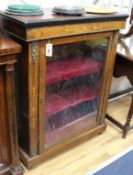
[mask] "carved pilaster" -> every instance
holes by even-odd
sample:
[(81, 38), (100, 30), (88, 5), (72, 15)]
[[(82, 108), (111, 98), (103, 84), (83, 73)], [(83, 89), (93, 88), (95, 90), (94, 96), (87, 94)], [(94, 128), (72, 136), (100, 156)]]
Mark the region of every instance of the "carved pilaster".
[(16, 112), (15, 103), (15, 96), (14, 91), (15, 93), (14, 84), (14, 65), (12, 64), (8, 64), (6, 65), (5, 66), (5, 78), (6, 96), (7, 109), (8, 117), (9, 131), (10, 135), (11, 153), (11, 166), (10, 171), (12, 175), (22, 175), (22, 169), (19, 163), (18, 143), (17, 138), (18, 140), (17, 129)]

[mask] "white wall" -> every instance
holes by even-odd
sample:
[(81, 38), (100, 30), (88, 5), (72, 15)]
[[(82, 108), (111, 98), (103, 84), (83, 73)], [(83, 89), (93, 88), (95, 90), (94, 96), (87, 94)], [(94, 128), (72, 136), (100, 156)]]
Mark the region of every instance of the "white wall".
[[(65, 4), (66, 5), (77, 5), (82, 3), (85, 4), (91, 4), (96, 1), (98, 0), (5, 0), (1, 2), (0, 5), (0, 9), (2, 10), (6, 8), (8, 4), (15, 3), (21, 3), (19, 2), (24, 1), (28, 3), (32, 3), (32, 4), (34, 3), (42, 5), (42, 7), (48, 7), (52, 6)], [(131, 5), (132, 1), (133, 0), (99, 0), (98, 4), (113, 5), (111, 4), (118, 6), (129, 6), (130, 3)]]
[(5, 9), (7, 5), (9, 0), (5, 0), (2, 2), (0, 2), (0, 10), (4, 10)]
[[(93, 2), (97, 1), (97, 0), (4, 0), (0, 5), (0, 10), (4, 10), (8, 5), (8, 4), (15, 3), (22, 3), (22, 1), (27, 2), (25, 3), (37, 4), (42, 6), (43, 7), (49, 7), (59, 5), (70, 5), (85, 4), (93, 4)], [(129, 7), (132, 2), (132, 0), (114, 0), (116, 1), (112, 0), (98, 0), (98, 1), (98, 5), (99, 4), (102, 4), (111, 6), (114, 5), (118, 7)]]
[(25, 2), (33, 4), (38, 4), (42, 6), (43, 7), (49, 7), (59, 5), (77, 5), (81, 3), (82, 3), (86, 4), (84, 3), (92, 4), (94, 0), (24, 0), (20, 1), (22, 0), (5, 0), (1, 3), (0, 1), (0, 10), (4, 10), (8, 5), (8, 4), (17, 3), (22, 3), (22, 1), (25, 1)]

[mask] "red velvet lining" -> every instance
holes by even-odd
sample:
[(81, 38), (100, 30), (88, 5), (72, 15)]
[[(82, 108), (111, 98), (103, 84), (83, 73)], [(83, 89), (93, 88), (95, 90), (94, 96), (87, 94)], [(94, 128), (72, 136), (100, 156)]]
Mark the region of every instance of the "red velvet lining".
[(61, 137), (64, 137), (71, 134), (71, 133), (75, 131), (80, 131), (78, 130), (86, 127), (87, 127), (87, 128), (95, 123), (96, 123), (96, 114), (94, 118), (94, 116), (92, 116), (78, 120), (77, 119), (74, 123), (73, 121), (72, 123), (65, 126), (57, 129), (51, 132), (47, 133), (46, 132), (45, 140), (46, 138), (45, 142), (47, 145), (48, 146), (49, 146), (55, 142), (59, 141), (59, 140), (63, 138)]
[(77, 58), (67, 58), (54, 61), (47, 63), (46, 74), (46, 81), (47, 85), (58, 82), (58, 81), (67, 80), (73, 77), (81, 75), (84, 75), (88, 73), (98, 72), (101, 67), (101, 63), (97, 62), (99, 61), (92, 60), (92, 58), (79, 57)]
[(96, 112), (96, 108), (97, 102), (93, 100), (89, 102), (84, 102), (79, 104), (74, 107), (67, 109), (55, 114), (55, 115), (50, 116), (46, 121), (47, 121), (46, 126), (46, 132), (48, 133), (53, 131), (59, 128), (64, 127), (70, 123), (74, 122), (80, 119), (82, 119), (82, 118), (92, 114), (92, 113)]
[(97, 94), (96, 90), (93, 89), (85, 85), (80, 85), (80, 83), (78, 87), (76, 86), (70, 87), (57, 93), (55, 92), (51, 92), (47, 93), (46, 102), (46, 116), (48, 116), (56, 113), (66, 109), (74, 106), (80, 103), (91, 100), (95, 98), (96, 98)]
[(47, 130), (47, 132), (50, 132), (56, 129), (63, 127), (72, 122), (79, 119), (80, 118), (81, 118), (86, 115), (86, 111), (76, 108), (77, 109), (73, 108), (75, 109), (71, 108), (73, 109), (70, 108), (70, 110), (63, 110), (65, 111), (58, 113), (56, 116), (55, 114), (53, 118), (53, 115), (47, 122), (47, 127), (50, 127)]

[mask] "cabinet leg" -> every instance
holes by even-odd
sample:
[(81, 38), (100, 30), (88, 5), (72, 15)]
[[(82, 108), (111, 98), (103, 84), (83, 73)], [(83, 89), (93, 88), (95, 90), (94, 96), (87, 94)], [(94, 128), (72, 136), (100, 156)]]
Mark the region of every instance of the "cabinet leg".
[(15, 166), (14, 168), (12, 165), (10, 169), (11, 175), (23, 175), (23, 172), (21, 166), (19, 165), (20, 166)]
[(130, 123), (132, 118), (133, 112), (133, 96), (132, 94), (132, 99), (129, 110), (127, 117), (126, 123), (125, 124), (123, 128), (123, 136), (121, 137), (126, 138), (127, 133), (130, 129)]

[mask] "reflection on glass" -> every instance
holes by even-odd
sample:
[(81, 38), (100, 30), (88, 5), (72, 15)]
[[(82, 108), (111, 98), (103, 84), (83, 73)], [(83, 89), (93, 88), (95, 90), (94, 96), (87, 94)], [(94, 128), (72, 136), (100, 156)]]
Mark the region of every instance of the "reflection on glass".
[(102, 40), (90, 41), (79, 42), (54, 46), (53, 57), (47, 57), (46, 80), (46, 86), (47, 84), (46, 93), (46, 101), (45, 116), (46, 120), (45, 125), (45, 143), (46, 147), (50, 146), (63, 138), (63, 137), (68, 136), (74, 132), (84, 128), (88, 128), (96, 123), (96, 117), (98, 105), (101, 82), (102, 73), (106, 51), (106, 47), (107, 39)]

